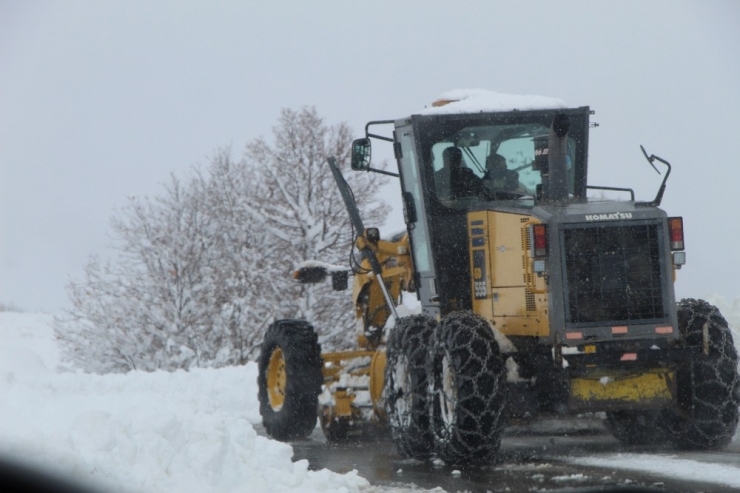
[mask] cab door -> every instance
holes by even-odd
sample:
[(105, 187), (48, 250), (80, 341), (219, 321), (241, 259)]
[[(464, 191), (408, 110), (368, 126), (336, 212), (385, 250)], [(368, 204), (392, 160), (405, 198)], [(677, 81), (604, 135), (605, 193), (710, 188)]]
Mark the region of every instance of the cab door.
[(414, 276), (418, 297), (421, 302), (423, 313), (438, 319), (441, 315), (440, 301), (430, 239), (426, 207), (424, 200), (426, 184), (420, 172), (418, 154), (413, 128), (411, 124), (397, 125), (395, 132), (395, 152), (399, 167), (404, 209), (404, 217), (409, 235), (415, 272)]

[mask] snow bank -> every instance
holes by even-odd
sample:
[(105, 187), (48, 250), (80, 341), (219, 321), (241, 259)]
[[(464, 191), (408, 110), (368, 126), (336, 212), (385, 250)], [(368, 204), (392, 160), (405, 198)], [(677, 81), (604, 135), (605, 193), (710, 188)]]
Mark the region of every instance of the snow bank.
[(720, 484), (740, 488), (740, 468), (728, 465), (708, 463), (685, 459), (680, 459), (668, 456), (637, 454), (616, 454), (599, 457), (566, 458), (567, 462), (578, 465), (600, 467), (611, 469), (625, 469), (644, 472), (679, 480), (693, 481), (701, 483)]
[(52, 315), (6, 312), (0, 312), (0, 373), (6, 369), (10, 371), (14, 369), (27, 373), (43, 373), (55, 370), (60, 362), (60, 354), (55, 341), (52, 325), (53, 319)]
[(221, 369), (198, 369), (190, 371), (99, 375), (51, 372), (58, 360), (51, 329), (51, 316), (0, 313), (0, 454), (26, 461), (76, 479), (90, 481), (105, 490), (141, 492), (191, 491), (206, 492), (262, 492), (266, 491), (351, 492), (368, 489), (369, 483), (354, 472), (340, 475), (327, 470), (308, 472), (308, 462), (304, 460), (292, 463), (292, 446), (258, 436), (251, 424), (259, 422), (255, 364)]
[(532, 95), (516, 95), (496, 92), (480, 89), (457, 89), (443, 93), (435, 101), (452, 101), (442, 106), (424, 108), (419, 114), (425, 115), (491, 112), (497, 112), (519, 110), (557, 109), (568, 107), (561, 99)]

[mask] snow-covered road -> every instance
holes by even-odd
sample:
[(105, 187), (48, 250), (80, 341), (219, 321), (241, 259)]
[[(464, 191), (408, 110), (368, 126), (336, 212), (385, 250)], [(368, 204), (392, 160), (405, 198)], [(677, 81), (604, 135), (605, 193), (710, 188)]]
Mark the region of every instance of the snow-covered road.
[[(413, 483), (426, 488), (440, 486), (447, 491), (497, 491), (524, 492), (568, 488), (594, 488), (634, 486), (658, 487), (658, 491), (713, 492), (735, 491), (740, 477), (740, 443), (736, 441), (722, 452), (678, 452), (659, 446), (625, 447), (607, 433), (597, 418), (569, 418), (538, 421), (532, 425), (511, 427), (506, 432), (496, 462), (486, 466), (459, 468), (459, 475), (453, 473), (458, 468), (444, 465), (436, 466), (421, 462), (400, 459), (390, 441), (383, 438), (355, 445), (327, 446), (319, 429), (308, 440), (294, 443), (295, 458), (307, 458), (313, 467), (327, 467), (339, 472), (355, 469), (372, 483), (387, 484)], [(258, 434), (263, 432), (257, 424)]]

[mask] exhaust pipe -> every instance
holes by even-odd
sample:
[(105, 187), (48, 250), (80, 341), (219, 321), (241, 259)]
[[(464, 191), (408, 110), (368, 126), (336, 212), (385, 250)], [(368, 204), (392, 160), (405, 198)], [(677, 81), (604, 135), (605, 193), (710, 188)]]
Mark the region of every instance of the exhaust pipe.
[(553, 118), (548, 137), (547, 162), (547, 172), (543, 179), (543, 200), (552, 202), (567, 201), (569, 193), (567, 159), (567, 136), (570, 126), (570, 121), (568, 116), (563, 114), (558, 114)]

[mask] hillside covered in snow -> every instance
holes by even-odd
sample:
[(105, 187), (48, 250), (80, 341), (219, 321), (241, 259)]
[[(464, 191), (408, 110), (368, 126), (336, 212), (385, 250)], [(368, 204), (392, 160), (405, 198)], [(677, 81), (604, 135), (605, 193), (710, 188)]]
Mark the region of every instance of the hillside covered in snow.
[(257, 435), (252, 425), (259, 422), (256, 380), (257, 364), (219, 369), (196, 369), (189, 371), (95, 375), (80, 373), (56, 373), (59, 355), (53, 339), (52, 316), (0, 312), (0, 456), (21, 460), (67, 477), (88, 482), (104, 491), (154, 492), (339, 492), (378, 491), (355, 472), (339, 474), (326, 470), (309, 471), (307, 460), (292, 462), (292, 446)]

